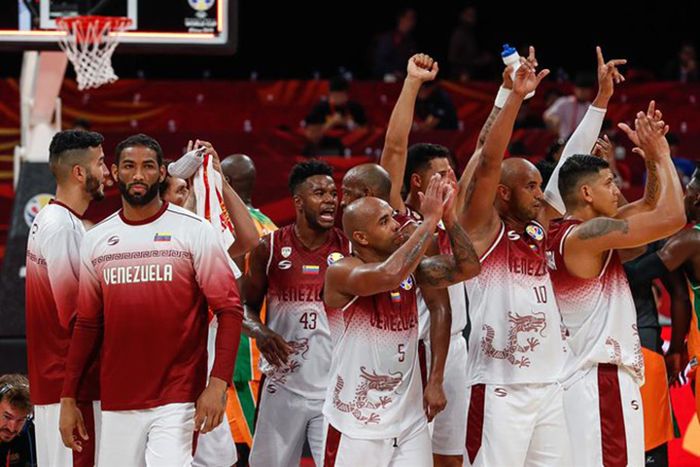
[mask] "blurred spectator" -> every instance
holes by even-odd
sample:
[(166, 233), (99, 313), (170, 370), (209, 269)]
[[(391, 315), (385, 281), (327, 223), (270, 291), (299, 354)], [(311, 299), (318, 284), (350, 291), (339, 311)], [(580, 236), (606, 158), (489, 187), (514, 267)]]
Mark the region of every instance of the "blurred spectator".
[(664, 72), (664, 78), (668, 80), (684, 82), (697, 82), (700, 76), (698, 72), (697, 58), (695, 45), (689, 42), (685, 42), (681, 46), (676, 57), (667, 63)]
[(684, 157), (679, 154), (680, 143), (680, 139), (678, 135), (674, 133), (668, 133), (666, 136), (670, 150), (670, 154), (680, 178), (682, 185), (685, 186), (689, 182), (696, 167), (695, 162)]
[(416, 43), (412, 35), (416, 24), (416, 11), (412, 8), (404, 8), (398, 14), (396, 20), (397, 20), (395, 30), (385, 32), (378, 37), (376, 47), (374, 54), (373, 73), (375, 78), (382, 79), (388, 82), (393, 82), (397, 81), (405, 76), (406, 64), (411, 56), (415, 54), (417, 49)]
[(480, 50), (477, 41), (477, 11), (474, 5), (467, 5), (460, 11), (459, 22), (452, 34), (449, 45), (448, 58), (452, 78), (461, 82), (466, 82), (472, 79), (487, 79), (492, 77), (493, 72), (492, 68), (494, 60), (492, 55)]
[(304, 130), (304, 134), (306, 139), (306, 144), (302, 150), (302, 155), (309, 157), (327, 156), (336, 155), (344, 155), (345, 148), (340, 138), (332, 136), (326, 134), (325, 127), (325, 121), (321, 115), (310, 115), (306, 120), (306, 125)]
[(589, 106), (594, 95), (595, 78), (592, 74), (586, 73), (580, 73), (576, 78), (574, 85), (574, 91), (573, 95), (560, 97), (544, 112), (543, 117), (545, 123), (550, 130), (557, 134), (560, 139), (566, 139), (572, 134), (583, 118)]
[(358, 126), (363, 126), (367, 124), (367, 121), (364, 110), (360, 104), (349, 99), (349, 82), (342, 77), (338, 76), (330, 80), (329, 85), (329, 95), (314, 106), (306, 119), (308, 125), (309, 119), (316, 121), (322, 120), (324, 124), (324, 130), (334, 129), (351, 130)]
[(435, 81), (427, 81), (421, 88), (418, 95), (415, 107), (415, 117), (414, 130), (421, 131), (437, 129), (442, 130), (456, 130), (458, 127), (457, 115), (455, 107), (448, 93), (438, 86)]
[(36, 466), (36, 459), (34, 425), (31, 419), (32, 406), (30, 401), (29, 384), (26, 376), (15, 374), (0, 376), (0, 463), (7, 467), (31, 467)]

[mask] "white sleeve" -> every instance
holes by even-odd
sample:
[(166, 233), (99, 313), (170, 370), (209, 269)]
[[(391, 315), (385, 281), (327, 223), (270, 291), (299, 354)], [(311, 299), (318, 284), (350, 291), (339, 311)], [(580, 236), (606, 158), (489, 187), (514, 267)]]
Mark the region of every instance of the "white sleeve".
[(600, 133), (606, 112), (606, 109), (590, 106), (583, 119), (569, 139), (564, 148), (561, 157), (556, 166), (547, 184), (544, 195), (545, 200), (562, 215), (565, 213), (566, 209), (559, 191), (558, 182), (558, 176), (561, 167), (570, 156), (577, 154), (590, 154)]
[(60, 323), (64, 328), (69, 329), (72, 320), (77, 310), (77, 304), (80, 268), (80, 244), (83, 236), (77, 231), (66, 226), (60, 226), (53, 232), (44, 238), (41, 247), (41, 252), (46, 261), (48, 276)]

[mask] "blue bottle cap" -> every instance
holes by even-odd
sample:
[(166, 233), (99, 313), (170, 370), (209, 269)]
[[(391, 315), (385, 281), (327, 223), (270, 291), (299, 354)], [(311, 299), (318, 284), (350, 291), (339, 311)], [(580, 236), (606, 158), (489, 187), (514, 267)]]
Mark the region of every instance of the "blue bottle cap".
[(503, 45), (503, 49), (501, 55), (502, 57), (506, 57), (515, 53), (517, 53), (517, 50), (513, 47), (512, 47), (507, 43)]

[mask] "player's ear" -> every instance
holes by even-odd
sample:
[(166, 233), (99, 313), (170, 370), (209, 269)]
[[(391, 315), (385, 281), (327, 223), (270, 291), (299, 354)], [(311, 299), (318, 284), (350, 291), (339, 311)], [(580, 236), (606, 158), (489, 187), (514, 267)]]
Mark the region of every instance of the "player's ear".
[(87, 173), (86, 169), (79, 164), (77, 164), (72, 167), (71, 172), (72, 177), (81, 182), (81, 183), (85, 181)]
[(510, 201), (511, 197), (511, 189), (503, 184), (499, 184), (497, 187), (497, 192), (499, 196), (502, 200), (507, 202)]
[(589, 204), (592, 203), (593, 199), (592, 193), (591, 186), (587, 184), (582, 184), (580, 188), (579, 187), (579, 191), (584, 201)]
[(359, 244), (363, 246), (367, 246), (368, 245), (368, 241), (366, 233), (363, 231), (353, 231), (352, 235), (352, 239)]
[(298, 211), (302, 209), (302, 201), (301, 197), (297, 194), (294, 194), (292, 197), (293, 202), (296, 210)]
[(116, 164), (112, 164), (111, 167), (111, 171), (112, 177), (114, 180), (114, 181), (118, 183), (118, 167)]
[(167, 174), (166, 172), (166, 168), (164, 164), (161, 164), (159, 167), (160, 175), (159, 179), (159, 183), (163, 183), (163, 182), (165, 179)]
[[(410, 185), (414, 186), (418, 189), (420, 189), (422, 180), (420, 175), (417, 173), (412, 173), (410, 179)], [(410, 186), (409, 188), (410, 191)]]

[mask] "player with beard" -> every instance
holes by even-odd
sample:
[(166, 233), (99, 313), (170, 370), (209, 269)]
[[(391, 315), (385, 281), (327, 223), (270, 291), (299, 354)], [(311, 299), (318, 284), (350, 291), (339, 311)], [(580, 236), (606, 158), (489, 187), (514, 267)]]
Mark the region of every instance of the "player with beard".
[[(258, 407), (258, 415), (249, 465), (271, 467), (299, 464), (304, 442), (307, 438), (316, 464), (321, 465), (324, 431), (322, 409), (331, 361), (332, 341), (330, 325), (321, 298), (325, 272), (329, 265), (349, 254), (349, 243), (341, 231), (334, 227), (338, 198), (331, 168), (324, 162), (313, 160), (296, 164), (290, 173), (289, 184), (296, 212), (296, 221), (266, 236), (250, 256), (249, 268), (243, 280), (247, 327), (262, 353), (261, 367), (265, 375)], [(264, 299), (267, 304), (266, 324), (261, 323), (260, 310)]]
[[(97, 464), (102, 466), (143, 465), (189, 465), (192, 461), (193, 431), (209, 432), (221, 422), (225, 408), (225, 392), (231, 379), (240, 333), (242, 311), (235, 280), (226, 255), (211, 224), (187, 211), (163, 201), (157, 195), (165, 174), (160, 145), (150, 137), (141, 134), (127, 138), (117, 146), (112, 172), (122, 195), (122, 209), (91, 229), (85, 236), (81, 249), (81, 266), (76, 325), (71, 341), (61, 402), (61, 434), (65, 445), (79, 451), (86, 435), (82, 417), (75, 404), (76, 389), (84, 378), (86, 362), (92, 354), (100, 352), (101, 362), (100, 377), (102, 410), (102, 430)], [(207, 304), (218, 318), (215, 361), (207, 385)]]
[(90, 440), (84, 443), (83, 452), (74, 454), (63, 445), (58, 431), (60, 400), (71, 333), (75, 320), (80, 258), (80, 244), (85, 233), (82, 217), (92, 201), (104, 198), (104, 179), (110, 174), (105, 165), (102, 147), (103, 137), (97, 133), (78, 130), (68, 130), (55, 134), (49, 148), (49, 165), (57, 184), (55, 199), (38, 214), (32, 224), (27, 246), (26, 305), (26, 323), (29, 377), (31, 382), (31, 398), (35, 408), (35, 418), (38, 464), (51, 466), (94, 465), (94, 414), (98, 412), (99, 391), (96, 360), (92, 362), (77, 396), (90, 433)]

